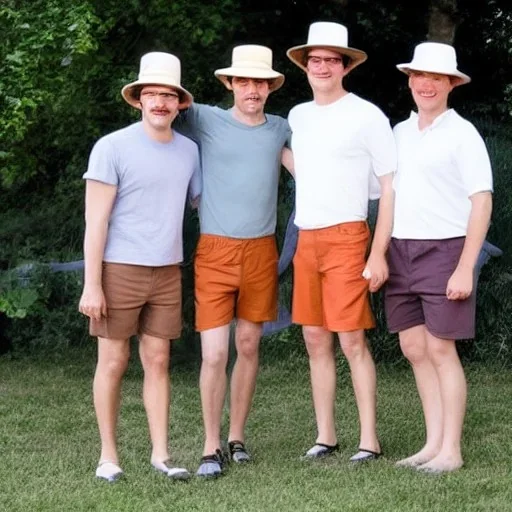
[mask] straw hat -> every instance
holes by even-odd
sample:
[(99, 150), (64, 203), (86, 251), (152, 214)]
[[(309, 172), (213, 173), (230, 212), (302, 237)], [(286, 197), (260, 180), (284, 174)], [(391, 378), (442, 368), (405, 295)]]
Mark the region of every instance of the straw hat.
[(471, 78), (457, 69), (457, 61), (455, 49), (450, 45), (442, 43), (432, 42), (425, 42), (417, 45), (414, 50), (413, 59), (410, 63), (397, 64), (397, 68), (408, 75), (412, 71), (420, 71), (448, 75), (456, 78), (454, 85), (462, 85), (470, 82)]
[(124, 99), (133, 107), (140, 109), (140, 99), (134, 95), (135, 89), (144, 85), (153, 85), (173, 87), (179, 94), (179, 109), (186, 109), (193, 101), (193, 95), (180, 85), (181, 73), (181, 67), (180, 60), (175, 56), (171, 54), (162, 52), (151, 52), (142, 56), (140, 63), (140, 67), (138, 80), (124, 86), (121, 92)]
[(309, 50), (315, 48), (323, 48), (337, 52), (350, 58), (350, 61), (346, 68), (348, 72), (363, 62), (367, 59), (367, 54), (360, 50), (348, 46), (348, 32), (346, 27), (338, 23), (330, 22), (315, 22), (310, 25), (308, 35), (308, 39), (306, 44), (293, 47), (287, 51), (287, 55), (292, 62), (302, 69), (307, 72), (306, 61)]
[(230, 67), (216, 70), (214, 74), (230, 91), (232, 88), (228, 77), (237, 77), (272, 80), (269, 85), (270, 92), (277, 90), (283, 85), (285, 79), (284, 75), (272, 69), (272, 50), (267, 47), (258, 45), (241, 45), (235, 47), (232, 52), (232, 63)]

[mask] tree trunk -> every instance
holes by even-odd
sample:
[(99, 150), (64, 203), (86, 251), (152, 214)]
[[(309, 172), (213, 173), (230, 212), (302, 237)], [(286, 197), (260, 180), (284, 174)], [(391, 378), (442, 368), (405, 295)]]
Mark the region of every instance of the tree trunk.
[(459, 20), (457, 5), (457, 0), (431, 0), (429, 10), (428, 29), (427, 40), (442, 43), (453, 44), (456, 30)]

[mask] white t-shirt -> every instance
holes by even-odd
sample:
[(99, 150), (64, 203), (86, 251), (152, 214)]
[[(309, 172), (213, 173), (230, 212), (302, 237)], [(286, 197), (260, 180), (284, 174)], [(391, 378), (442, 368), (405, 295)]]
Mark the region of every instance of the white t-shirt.
[(430, 239), (437, 240), (458, 237), (466, 235), (471, 207), (470, 195), (480, 192), (493, 190), (493, 184), (491, 166), (485, 143), (473, 125), (451, 109), (436, 118), (430, 126), (421, 131), (418, 127), (418, 116), (415, 112), (406, 120), (395, 126), (394, 131), (398, 154), (398, 170), (394, 179), (395, 199), (395, 209), (393, 237), (403, 239)]
[(391, 127), (388, 119), (378, 107), (354, 94), (350, 93), (330, 105), (321, 105), (311, 102), (298, 105), (291, 110), (288, 118), (292, 133), (291, 144), (294, 156), (296, 188), (296, 211), (295, 224), (302, 229), (313, 229), (327, 227), (346, 222), (366, 220), (369, 200), (379, 197), (380, 191), (377, 178), (396, 171), (396, 151)]

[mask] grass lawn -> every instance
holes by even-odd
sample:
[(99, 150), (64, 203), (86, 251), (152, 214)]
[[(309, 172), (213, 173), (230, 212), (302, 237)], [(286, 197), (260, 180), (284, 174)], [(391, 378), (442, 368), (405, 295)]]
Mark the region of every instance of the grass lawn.
[[(315, 426), (310, 397), (308, 368), (306, 358), (294, 355), (287, 360), (263, 363), (254, 404), (247, 431), (247, 441), (256, 461), (244, 467), (230, 466), (225, 476), (215, 481), (171, 482), (150, 468), (147, 427), (141, 397), (141, 373), (138, 358), (134, 358), (124, 383), (119, 438), (121, 461), (127, 478), (111, 486), (93, 478), (100, 446), (91, 399), (91, 383), (94, 367), (94, 353), (83, 351), (67, 358), (51, 361), (46, 360), (0, 358), (0, 511), (293, 511), (512, 511), (512, 376), (510, 371), (477, 367), (468, 367), (469, 399), (464, 439), (465, 468), (456, 473), (440, 476), (421, 475), (409, 469), (396, 469), (392, 462), (421, 448), (423, 433), (420, 408), (411, 373), (406, 367), (378, 366), (379, 432), (386, 458), (362, 467), (351, 467), (347, 459), (356, 451), (358, 438), (356, 410), (346, 367), (340, 362), (337, 403), (337, 424), (342, 454), (321, 463), (304, 463), (298, 456), (315, 441)], [(202, 431), (197, 368), (177, 368), (172, 376), (171, 448), (174, 461), (195, 471), (202, 447)]]

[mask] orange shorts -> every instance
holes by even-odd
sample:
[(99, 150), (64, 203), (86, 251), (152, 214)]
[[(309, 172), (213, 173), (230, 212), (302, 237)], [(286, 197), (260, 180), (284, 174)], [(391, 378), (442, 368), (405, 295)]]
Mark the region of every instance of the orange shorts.
[(311, 326), (322, 326), (333, 332), (346, 332), (374, 327), (375, 323), (369, 302), (368, 283), (362, 276), (370, 234), (367, 223), (363, 221), (343, 223), (322, 229), (300, 230), (297, 249), (294, 259), (294, 278), (292, 319), (294, 323)]
[(255, 239), (237, 239), (214, 235), (202, 234), (199, 239), (195, 257), (195, 286), (196, 330), (202, 331), (228, 324), (235, 317), (258, 323), (277, 319), (278, 254), (274, 235)]
[(126, 339), (136, 334), (145, 334), (165, 339), (176, 339), (180, 337), (182, 324), (181, 317), (181, 269), (179, 265), (173, 265), (157, 267), (112, 263), (103, 263), (102, 278), (102, 285), (107, 305), (107, 316), (98, 321), (91, 319), (89, 331), (92, 336), (118, 340)]

